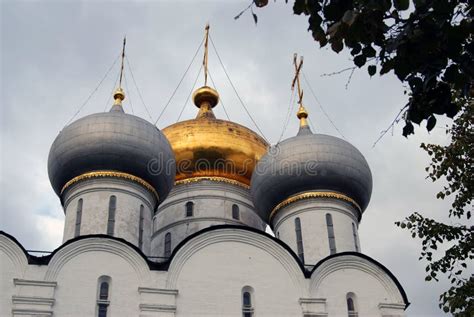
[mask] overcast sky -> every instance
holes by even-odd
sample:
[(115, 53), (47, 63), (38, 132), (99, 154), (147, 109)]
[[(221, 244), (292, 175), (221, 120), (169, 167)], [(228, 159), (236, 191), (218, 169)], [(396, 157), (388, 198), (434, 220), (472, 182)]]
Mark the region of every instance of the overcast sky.
[[(408, 233), (393, 225), (415, 210), (439, 220), (444, 220), (449, 204), (433, 198), (442, 185), (428, 182), (424, 168), (430, 162), (424, 151), (419, 148), (421, 142), (446, 143), (448, 139), (440, 122), (430, 135), (422, 128), (416, 129), (416, 135), (407, 139), (401, 136), (402, 123), (398, 125), (373, 148), (373, 143), (407, 101), (403, 85), (392, 75), (370, 78), (365, 69), (355, 71), (346, 90), (349, 73), (327, 77), (321, 75), (353, 66), (347, 53), (336, 54), (326, 48), (320, 49), (307, 31), (307, 18), (292, 15), (292, 6), (282, 1), (270, 2), (267, 8), (256, 10), (259, 20), (256, 27), (249, 12), (236, 21), (232, 18), (251, 1), (113, 1), (2, 1), (1, 5), (1, 79), (0, 118), (1, 122), (0, 229), (12, 234), (28, 249), (52, 250), (61, 244), (64, 216), (61, 206), (50, 185), (47, 173), (47, 160), (49, 149), (56, 136), (89, 96), (120, 53), (123, 35), (127, 35), (127, 54), (137, 84), (154, 122), (168, 100), (202, 40), (205, 23), (211, 23), (211, 35), (228, 72), (242, 99), (267, 139), (272, 143), (277, 142), (282, 131), (291, 93), (290, 86), (293, 74), (292, 56), (295, 51), (304, 56), (304, 71), (320, 103), (311, 95), (309, 86), (305, 85), (305, 103), (316, 131), (341, 137), (321, 111), (321, 104), (344, 136), (364, 154), (371, 168), (374, 180), (372, 199), (359, 227), (362, 251), (388, 267), (405, 288), (411, 305), (406, 313), (413, 316), (433, 316), (442, 314), (437, 305), (438, 295), (449, 286), (446, 281), (426, 283), (424, 279), (424, 263), (418, 261), (421, 241), (412, 239)], [(211, 50), (209, 58), (209, 68), (230, 119), (256, 130), (237, 98), (223, 72), (215, 53)], [(202, 60), (200, 53), (189, 73), (157, 125), (162, 128), (176, 121), (191, 90)], [(120, 69), (117, 63), (97, 91), (76, 118), (111, 107), (111, 94)], [(127, 68), (125, 110), (150, 120)], [(298, 122), (293, 111), (284, 138), (296, 135)], [(181, 120), (195, 117), (196, 107), (187, 101)], [(227, 118), (220, 104), (215, 110), (217, 117)], [(203, 85), (202, 75), (197, 85)]]

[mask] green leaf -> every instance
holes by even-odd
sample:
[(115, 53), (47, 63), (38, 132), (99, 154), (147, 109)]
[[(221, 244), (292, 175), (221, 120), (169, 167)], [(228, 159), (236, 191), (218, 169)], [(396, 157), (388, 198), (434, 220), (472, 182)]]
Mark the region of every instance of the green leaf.
[(299, 15), (300, 15), (305, 12), (306, 6), (306, 1), (304, 0), (295, 0), (294, 4), (293, 9), (294, 14)]
[(426, 127), (428, 131), (430, 131), (435, 127), (436, 123), (436, 119), (434, 115), (433, 115), (429, 117), (427, 121)]
[(338, 53), (342, 50), (344, 46), (341, 40), (334, 40), (333, 42), (332, 40), (331, 46), (332, 50), (336, 52), (337, 53)]
[(368, 72), (371, 77), (374, 75), (375, 75), (376, 71), (376, 67), (375, 65), (371, 65), (369, 66), (368, 67)]
[(350, 52), (352, 56), (354, 56), (360, 53), (361, 51), (361, 45), (358, 43), (356, 43), (353, 47), (351, 51)]
[(354, 21), (356, 16), (352, 10), (347, 10), (344, 14), (342, 20), (342, 22), (350, 26)]
[(354, 63), (357, 67), (361, 68), (366, 62), (366, 57), (363, 55), (359, 55), (354, 58)]
[(409, 7), (409, 0), (395, 0), (393, 1), (394, 7), (398, 10), (407, 10)]
[(363, 53), (365, 57), (373, 57), (377, 54), (376, 53), (375, 49), (370, 46), (367, 46), (362, 49), (362, 53)]
[(410, 122), (406, 122), (405, 127), (403, 129), (403, 133), (402, 131), (403, 136), (408, 137), (410, 135), (414, 133), (414, 127), (412, 123)]
[(426, 0), (413, 0), (415, 7), (415, 8), (419, 8), (425, 5), (426, 5)]

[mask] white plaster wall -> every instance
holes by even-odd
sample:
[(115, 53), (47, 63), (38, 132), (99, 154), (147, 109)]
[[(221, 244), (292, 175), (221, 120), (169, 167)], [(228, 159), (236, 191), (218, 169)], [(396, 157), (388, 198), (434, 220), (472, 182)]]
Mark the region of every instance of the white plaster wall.
[(253, 297), (255, 316), (266, 316), (302, 316), (302, 310), (298, 299), (305, 294), (306, 285), (303, 274), (292, 257), (288, 253), (280, 255), (277, 249), (286, 252), (283, 248), (267, 238), (251, 232), (238, 232), (232, 235), (232, 229), (213, 231), (204, 234), (208, 237), (193, 239), (189, 248), (185, 247), (178, 252), (169, 269), (170, 280), (175, 282), (179, 291), (177, 302), (177, 316), (211, 316), (242, 317), (242, 287), (251, 286), (254, 290)]
[[(256, 213), (252, 204), (249, 190), (235, 185), (219, 182), (204, 180), (195, 183), (176, 185), (167, 198), (159, 208), (154, 220), (153, 226), (154, 230), (151, 243), (152, 255), (160, 257), (164, 256), (164, 238), (166, 233), (170, 232), (172, 239), (172, 249), (176, 247), (180, 242), (188, 236), (198, 231), (211, 226), (225, 224), (243, 225), (252, 227), (264, 231), (266, 226)], [(194, 213), (192, 217), (186, 217), (186, 211), (185, 204), (190, 201), (194, 203)], [(232, 218), (232, 204), (239, 205), (240, 219), (236, 220)]]
[(80, 235), (97, 234), (107, 234), (107, 227), (110, 196), (114, 195), (117, 197), (116, 206), (114, 236), (122, 238), (138, 247), (140, 212), (140, 205), (144, 206), (143, 244), (142, 251), (146, 254), (150, 254), (150, 247), (153, 209), (157, 202), (150, 192), (141, 186), (130, 181), (111, 178), (101, 178), (97, 179), (85, 180), (71, 187), (64, 195), (65, 223), (63, 241), (74, 238), (77, 209), (78, 200), (82, 198), (83, 202)]
[(0, 316), (7, 316), (11, 315), (12, 303), (12, 297), (14, 294), (14, 288), (13, 279), (22, 277), (11, 256), (8, 255), (5, 251), (0, 248)]
[(326, 311), (329, 316), (347, 316), (347, 312), (346, 294), (352, 291), (356, 296), (356, 306), (359, 316), (378, 317), (382, 316), (381, 304), (397, 305), (399, 309), (395, 309), (390, 316), (404, 316), (404, 306), (403, 299), (394, 282), (384, 271), (374, 264), (366, 260), (352, 256), (343, 256), (343, 257), (331, 259), (326, 263), (313, 274), (310, 289), (311, 296), (315, 298), (326, 298)]
[[(356, 294), (359, 316), (404, 316), (404, 304), (403, 299), (395, 283), (383, 269), (367, 259), (352, 255), (345, 255), (328, 259), (316, 268), (310, 278), (306, 278), (295, 260), (285, 248), (267, 236), (246, 230), (221, 228), (198, 235), (178, 250), (166, 271), (151, 271), (143, 258), (130, 247), (119, 241), (101, 238), (93, 238), (78, 240), (58, 250), (47, 265), (28, 265), (22, 250), (7, 237), (0, 235), (0, 262), (1, 266), (0, 283), (0, 316), (12, 316), (12, 310), (26, 309), (30, 314), (50, 310), (53, 316), (77, 317), (96, 315), (98, 278), (104, 275), (111, 277), (109, 315), (114, 317), (143, 316), (242, 316), (241, 297), (242, 287), (249, 286), (253, 288), (255, 316), (303, 316), (303, 306), (311, 307), (307, 312), (317, 316), (347, 316), (346, 295), (350, 291)], [(299, 304), (302, 299), (319, 304), (309, 305)], [(12, 304), (15, 298), (22, 298), (23, 303)], [(50, 299), (54, 301), (46, 305)]]
[[(309, 265), (313, 265), (330, 254), (329, 242), (326, 221), (326, 213), (332, 214), (336, 244), (336, 252), (352, 251), (356, 251), (353, 234), (352, 223), (354, 223), (357, 231), (358, 223), (356, 216), (357, 212), (352, 206), (340, 200), (311, 198), (298, 201), (291, 204), (281, 209), (274, 217), (272, 221), (275, 234), (281, 240), (287, 244), (297, 254), (295, 223), (295, 218), (299, 216), (301, 223), (305, 264)], [(360, 245), (358, 241), (359, 250), (360, 252)]]
[(108, 310), (108, 315), (113, 316), (139, 316), (139, 296), (138, 292), (139, 280), (134, 269), (122, 258), (109, 253), (98, 251), (91, 251), (86, 253), (76, 255), (69, 260), (61, 269), (56, 279), (58, 285), (56, 291), (56, 302), (54, 306), (54, 312), (56, 316), (74, 317), (91, 316), (97, 316), (97, 296), (98, 278), (103, 275), (111, 276), (111, 283), (109, 292), (110, 304)]

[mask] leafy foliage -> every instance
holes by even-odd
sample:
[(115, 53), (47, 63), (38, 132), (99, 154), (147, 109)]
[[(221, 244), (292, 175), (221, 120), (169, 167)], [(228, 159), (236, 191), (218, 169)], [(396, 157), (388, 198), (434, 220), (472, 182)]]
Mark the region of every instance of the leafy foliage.
[[(472, 0), (293, 0), (293, 13), (308, 16), (308, 30), (321, 47), (329, 45), (336, 54), (347, 49), (353, 58), (354, 67), (350, 69), (367, 67), (367, 72), (371, 77), (378, 73), (382, 75), (393, 72), (407, 89), (409, 99), (400, 112), (405, 122), (402, 134), (406, 137), (414, 133), (414, 125), (426, 121), (426, 129), (430, 132), (437, 124), (436, 114), (456, 119), (451, 129), (446, 129), (453, 139), (448, 146), (425, 144), (420, 145), (432, 158), (431, 165), (426, 169), (432, 182), (446, 178), (447, 185), (436, 197), (442, 199), (448, 196), (455, 196), (449, 214), (451, 218), (471, 219), (474, 180), (473, 176), (474, 140), (473, 130), (474, 62), (474, 12)], [(415, 213), (396, 225), (411, 231), (413, 237), (422, 238), (422, 250), (420, 259), (428, 260), (426, 280), (438, 280), (438, 274), (448, 274), (452, 287), (440, 296), (440, 308), (457, 316), (474, 316), (474, 277), (464, 278), (463, 273), (467, 266), (466, 262), (474, 258), (474, 226), (444, 224)], [(433, 260), (434, 253), (440, 243), (452, 245), (440, 259)], [(268, 4), (268, 0), (251, 0), (250, 7), (253, 16), (252, 6), (263, 7)], [(399, 121), (398, 115), (394, 123)]]
[[(418, 213), (414, 213), (401, 222), (397, 222), (396, 225), (411, 232), (413, 237), (419, 237), (422, 241), (422, 250), (420, 259), (428, 260), (426, 281), (437, 280), (439, 274), (447, 274), (452, 286), (440, 296), (440, 307), (446, 312), (450, 312), (457, 316), (474, 316), (474, 276), (464, 277), (463, 273), (467, 267), (467, 261), (474, 259), (474, 225), (468, 226), (460, 224), (446, 224), (424, 217)], [(461, 113), (455, 120), (452, 128), (446, 130), (451, 136), (451, 144), (444, 146), (423, 143), (421, 146), (432, 158), (431, 164), (426, 169), (432, 182), (441, 179), (446, 179), (447, 185), (436, 195), (439, 200), (454, 194), (454, 200), (448, 216), (459, 219), (471, 219), (471, 211), (474, 192), (474, 179), (473, 175), (474, 163), (474, 103), (461, 99), (456, 101), (461, 105)], [(437, 251), (439, 245), (445, 243), (452, 245), (440, 259), (434, 259), (433, 252)]]
[[(321, 47), (328, 45), (338, 54), (346, 47), (353, 57), (353, 62), (359, 69), (368, 64), (367, 72), (372, 77), (378, 69), (380, 76), (392, 71), (407, 87), (410, 97), (403, 114), (406, 123), (402, 135), (407, 136), (414, 133), (414, 124), (420, 124), (423, 120), (427, 120), (426, 128), (431, 131), (437, 123), (434, 115), (445, 115), (452, 118), (461, 110), (453, 100), (453, 92), (468, 98), (474, 72), (473, 11), (473, 2), (469, 0), (303, 0), (294, 0), (293, 9), (294, 14), (308, 16), (308, 30)], [(250, 3), (260, 7), (267, 5), (268, 1), (254, 0)]]
[[(426, 120), (426, 127), (429, 132), (436, 126), (436, 115), (444, 115), (453, 118), (462, 110), (449, 132), (453, 141), (446, 147), (430, 144), (422, 146), (433, 159), (427, 170), (432, 182), (446, 177), (447, 185), (436, 197), (442, 199), (450, 195), (456, 196), (448, 216), (471, 219), (471, 210), (464, 212), (466, 208), (472, 208), (473, 186), (474, 150), (472, 86), (474, 69), (473, 14), (473, 3), (467, 0), (361, 0), (294, 0), (293, 13), (308, 16), (309, 30), (321, 47), (329, 45), (334, 52), (339, 53), (346, 47), (352, 56), (354, 65), (359, 68), (366, 66), (370, 77), (378, 71), (381, 76), (392, 71), (409, 88), (409, 99), (404, 108), (403, 116), (405, 120), (403, 135), (407, 136), (414, 133), (414, 125)], [(452, 287), (440, 296), (440, 306), (445, 311), (461, 316), (474, 316), (474, 277), (465, 278), (462, 273), (467, 267), (466, 261), (474, 259), (474, 226), (442, 224), (415, 212), (397, 225), (411, 231), (413, 237), (422, 238), (422, 250), (420, 259), (428, 260), (426, 280), (437, 279), (438, 274), (447, 273)], [(452, 245), (440, 259), (433, 259), (433, 252), (444, 242)]]

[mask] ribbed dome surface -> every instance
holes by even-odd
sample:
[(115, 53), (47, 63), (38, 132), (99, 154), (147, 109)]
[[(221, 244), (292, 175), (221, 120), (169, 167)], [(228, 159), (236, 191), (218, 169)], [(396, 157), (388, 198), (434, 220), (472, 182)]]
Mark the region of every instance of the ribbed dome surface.
[(332, 136), (320, 134), (312, 134), (310, 131), (288, 139), (272, 147), (269, 151), (258, 163), (251, 180), (251, 192), (254, 204), (261, 218), (267, 221), (273, 209), (284, 200), (293, 195), (308, 191), (331, 191), (341, 193), (355, 200), (360, 206), (363, 212), (368, 205), (372, 189), (372, 177), (370, 169), (364, 157), (356, 148), (346, 141)]
[(56, 138), (50, 150), (48, 161), (48, 170), (51, 183), (56, 193), (60, 195), (63, 186), (73, 178), (88, 172), (97, 171), (116, 171), (130, 174), (144, 180), (154, 187), (158, 194), (161, 202), (165, 199), (174, 184), (175, 172), (175, 165), (174, 156), (169, 143), (164, 135), (153, 125), (147, 121), (138, 117), (124, 113), (119, 106), (114, 106), (110, 112), (93, 114), (80, 119), (65, 127)]

